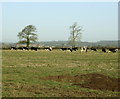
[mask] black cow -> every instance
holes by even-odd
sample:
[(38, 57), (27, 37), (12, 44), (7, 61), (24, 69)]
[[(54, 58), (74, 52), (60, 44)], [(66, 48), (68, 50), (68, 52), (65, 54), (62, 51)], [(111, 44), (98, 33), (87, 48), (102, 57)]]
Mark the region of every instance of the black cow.
[(11, 50), (17, 50), (17, 48), (15, 47), (11, 47)]
[(16, 49), (23, 50), (23, 47), (19, 47)]
[(23, 47), (23, 50), (29, 50), (29, 48), (27, 47)]
[(61, 48), (62, 51), (68, 51), (72, 52), (78, 50), (78, 48), (76, 47), (74, 48)]
[(68, 51), (72, 52), (74, 50), (71, 48), (61, 48), (62, 51)]
[(102, 52), (106, 53), (106, 49), (104, 48), (102, 48)]
[(93, 51), (97, 51), (97, 49), (92, 47), (91, 50)]
[(74, 51), (78, 50), (78, 48), (76, 47), (71, 49)]
[(73, 50), (72, 48), (67, 48), (67, 51), (68, 49), (71, 53)]
[(111, 52), (115, 53), (116, 51), (116, 49), (114, 48), (109, 48), (108, 50)]
[(32, 47), (29, 49), (37, 51), (37, 47)]
[(46, 47), (45, 50), (52, 51), (52, 47)]
[(62, 51), (65, 51), (69, 48), (61, 48)]

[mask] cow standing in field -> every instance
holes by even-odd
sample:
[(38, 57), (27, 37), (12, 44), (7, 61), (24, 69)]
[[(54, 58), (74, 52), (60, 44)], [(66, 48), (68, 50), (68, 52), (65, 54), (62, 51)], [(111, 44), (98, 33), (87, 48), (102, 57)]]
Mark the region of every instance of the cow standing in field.
[(11, 47), (11, 50), (17, 50), (17, 48), (15, 47)]
[(44, 49), (47, 51), (52, 51), (52, 47), (48, 47)]
[(78, 50), (78, 47), (75, 47), (71, 49), (74, 51)]
[(31, 50), (37, 51), (37, 47), (31, 47)]
[(85, 46), (81, 48), (81, 52), (87, 52), (87, 46)]
[(16, 49), (20, 50), (23, 50), (23, 47), (19, 47)]
[(109, 52), (115, 53), (116, 51), (116, 49), (114, 48), (109, 48), (109, 50), (108, 48)]
[(104, 48), (102, 48), (102, 52), (106, 53), (106, 49)]
[(71, 48), (67, 48), (68, 51), (72, 52), (74, 50)]
[(23, 50), (29, 50), (29, 48), (27, 47), (23, 47)]
[(70, 48), (68, 49), (72, 52), (78, 50), (78, 48), (76, 47), (72, 48)]
[(76, 47), (74, 48), (61, 48), (62, 51), (68, 51), (72, 52), (77, 50), (79, 48)]
[(65, 51), (67, 51), (68, 48), (60, 48), (60, 50)]
[(97, 51), (97, 49), (92, 47), (91, 50), (93, 51)]

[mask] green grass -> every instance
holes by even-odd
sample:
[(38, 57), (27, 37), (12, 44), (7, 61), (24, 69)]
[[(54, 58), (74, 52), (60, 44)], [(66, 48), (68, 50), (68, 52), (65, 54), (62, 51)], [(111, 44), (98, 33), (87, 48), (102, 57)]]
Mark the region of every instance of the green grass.
[(3, 55), (2, 57), (3, 61), (3, 65), (2, 69), (3, 73), (2, 77), (3, 83), (3, 97), (62, 97), (68, 96), (79, 97), (100, 97), (117, 96), (118, 92), (106, 91), (94, 90), (85, 88), (81, 88), (76, 86), (72, 86), (68, 83), (52, 81), (48, 81), (42, 80), (39, 78), (44, 77), (51, 76), (68, 74), (71, 75), (76, 75), (92, 73), (97, 73), (107, 75), (114, 78), (118, 78), (118, 53), (102, 53), (101, 51), (95, 52), (89, 51), (86, 53), (81, 53), (80, 51), (72, 52), (64, 52), (57, 50), (52, 51), (50, 52), (42, 50), (38, 51), (13, 51), (9, 50), (7, 51), (3, 51)]

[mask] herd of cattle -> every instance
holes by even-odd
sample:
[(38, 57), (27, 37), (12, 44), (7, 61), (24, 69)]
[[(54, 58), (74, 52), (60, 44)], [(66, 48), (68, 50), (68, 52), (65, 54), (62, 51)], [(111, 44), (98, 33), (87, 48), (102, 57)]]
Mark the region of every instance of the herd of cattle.
[[(23, 47), (17, 47), (19, 48), (15, 47), (11, 47), (11, 50), (32, 50), (36, 51), (40, 49), (41, 48), (35, 47), (29, 47), (31, 48)], [(114, 48), (101, 48), (101, 51), (105, 53), (107, 52), (111, 52), (114, 53), (118, 51), (118, 49)], [(97, 52), (98, 49), (93, 47), (89, 48), (86, 46), (80, 48), (81, 50), (81, 52), (88, 52), (86, 51), (91, 50)], [(71, 52), (79, 50), (78, 49), (78, 47), (70, 48), (66, 48), (62, 47), (64, 48), (59, 48), (60, 50), (65, 51), (70, 51)], [(46, 48), (42, 48), (47, 51), (51, 51), (54, 49), (51, 47), (44, 47)]]

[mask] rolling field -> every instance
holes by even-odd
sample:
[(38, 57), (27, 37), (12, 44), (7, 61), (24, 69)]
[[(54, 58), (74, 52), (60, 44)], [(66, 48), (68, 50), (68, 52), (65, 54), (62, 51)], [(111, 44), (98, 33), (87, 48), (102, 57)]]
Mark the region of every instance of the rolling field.
[(118, 53), (102, 53), (100, 50), (97, 52), (88, 51), (87, 53), (81, 53), (80, 50), (70, 53), (72, 52), (64, 51), (64, 52), (59, 50), (47, 51), (43, 50), (35, 51), (21, 51), (3, 50), (2, 53), (2, 61), (3, 59), (2, 66), (2, 86), (3, 94), (2, 92), (3, 97), (118, 97), (119, 92), (118, 91), (117, 87), (118, 83), (115, 81), (118, 81)]

